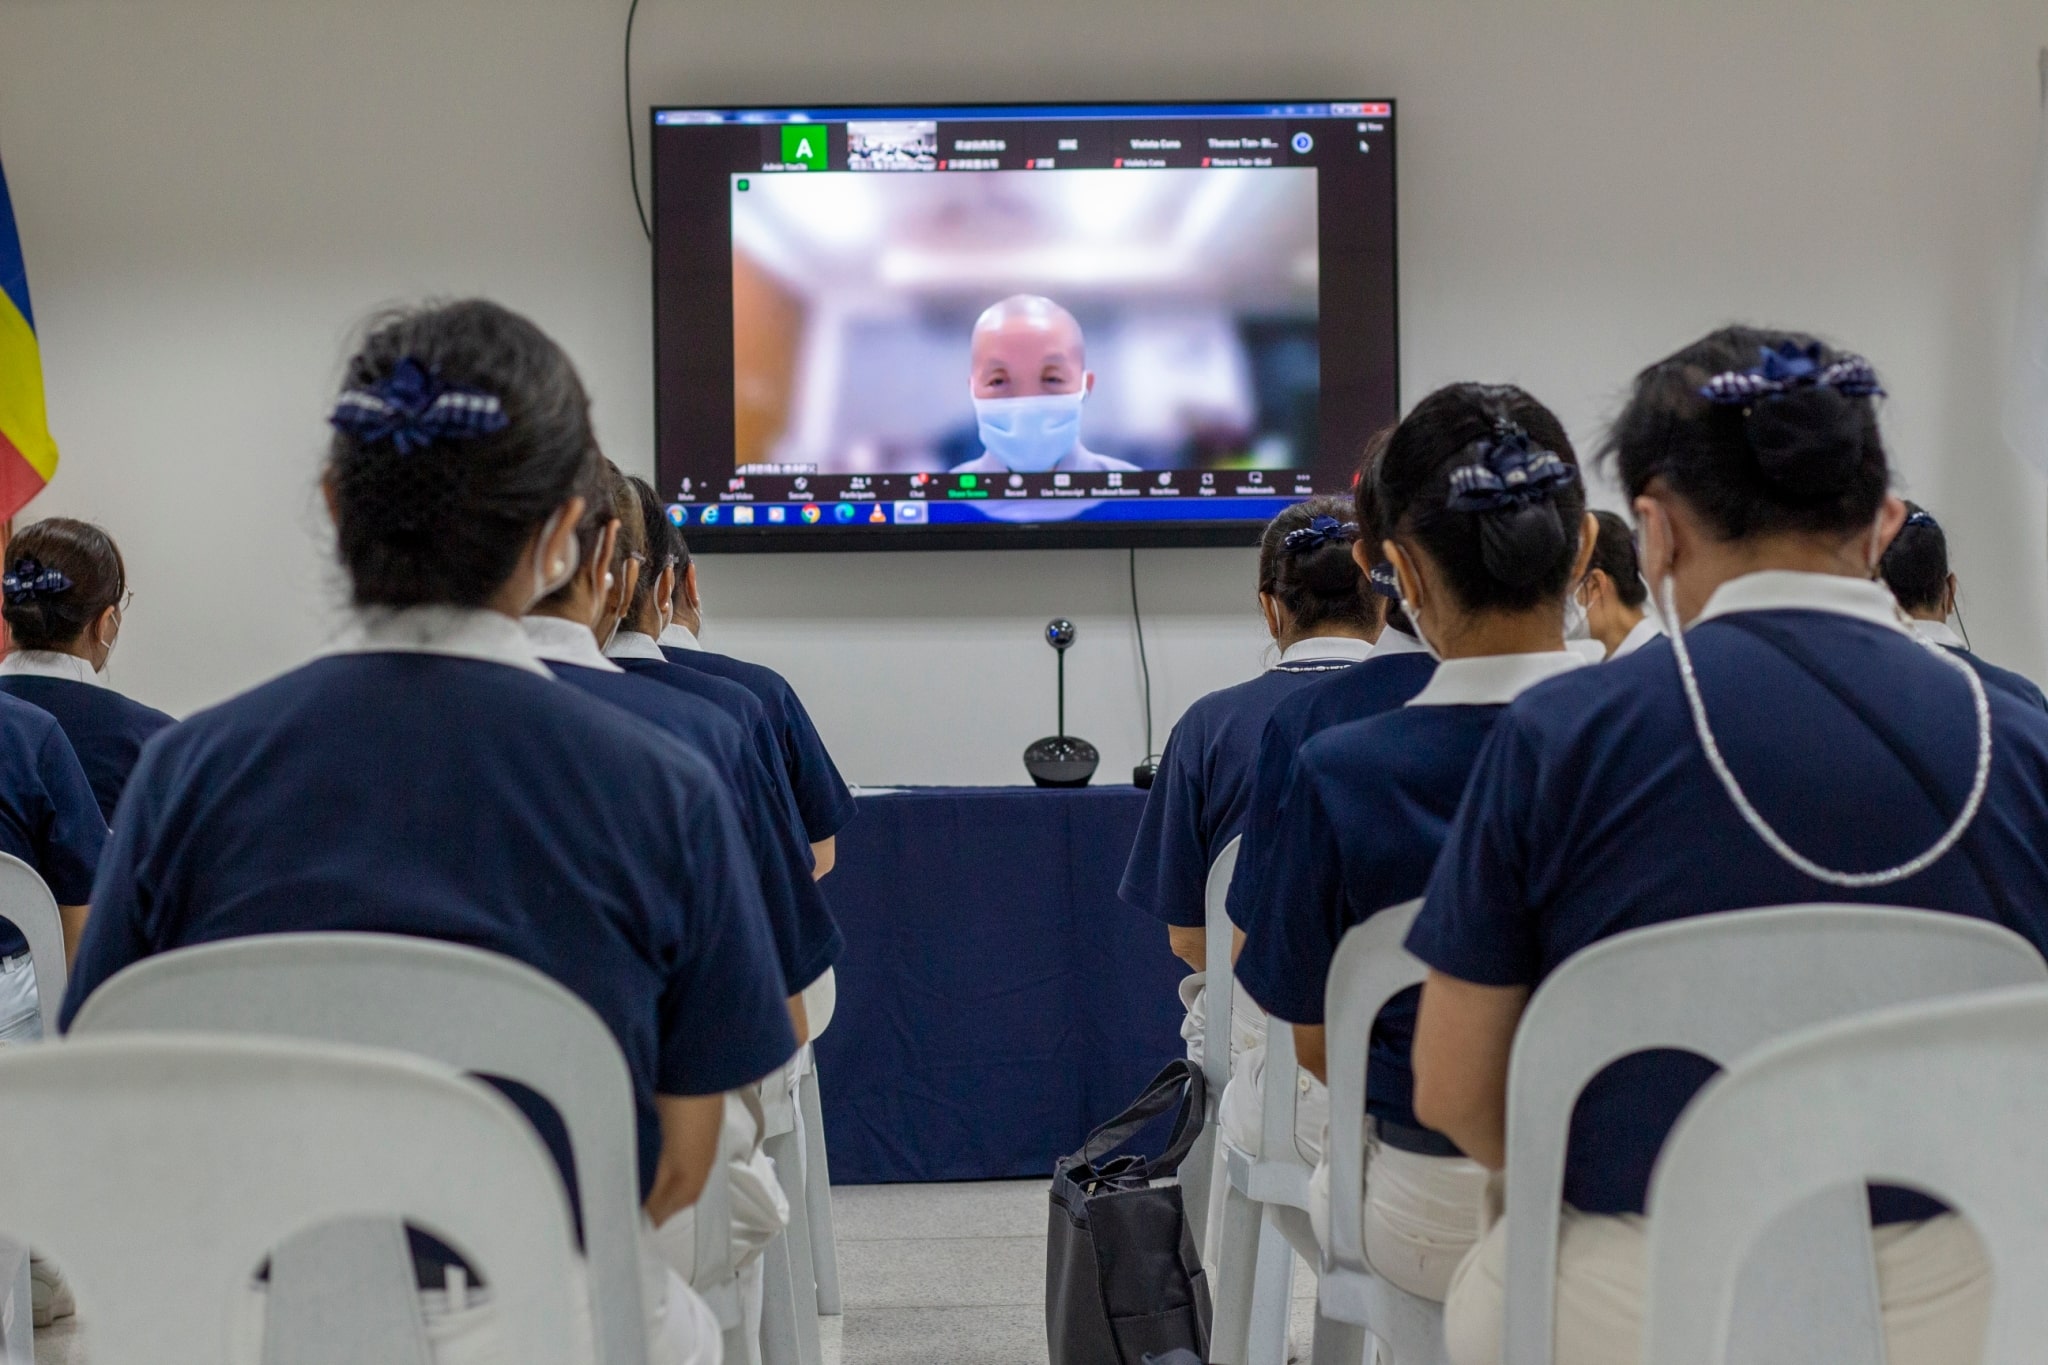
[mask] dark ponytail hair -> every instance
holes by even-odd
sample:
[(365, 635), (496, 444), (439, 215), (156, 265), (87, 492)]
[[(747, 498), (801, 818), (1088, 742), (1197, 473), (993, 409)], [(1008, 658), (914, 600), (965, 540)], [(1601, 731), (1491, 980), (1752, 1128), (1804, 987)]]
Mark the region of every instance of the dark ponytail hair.
[(492, 302), (473, 300), (386, 313), (371, 320), (362, 346), (346, 367), (345, 391), (375, 394), (387, 388), (408, 360), (431, 384), (497, 401), (505, 420), (494, 428), (416, 439), (375, 435), (337, 417), (326, 473), (333, 496), (339, 548), (357, 606), (484, 605), (511, 576), (530, 537), (572, 496), (599, 497), (601, 461), (590, 427), (587, 395), (567, 355), (532, 322)]
[(96, 525), (68, 518), (49, 518), (24, 528), (10, 539), (5, 550), (6, 576), (11, 580), (1, 612), (16, 648), (53, 652), (70, 646), (107, 608), (121, 606), (127, 591), (124, 560), (110, 536)]
[(1352, 546), (1358, 537), (1357, 524), (1348, 520), (1351, 509), (1342, 497), (1319, 495), (1284, 509), (1268, 525), (1262, 537), (1259, 558), (1259, 591), (1276, 599), (1286, 609), (1297, 630), (1333, 625), (1365, 631), (1373, 624), (1376, 614), (1370, 601), (1365, 578), (1352, 555)]
[(1950, 566), (1944, 530), (1919, 504), (1907, 503), (1908, 517), (1880, 561), (1880, 575), (1903, 608), (1909, 611), (1940, 609), (1946, 592)]
[[(1396, 428), (1377, 466), (1373, 499), (1378, 539), (1413, 540), (1445, 571), (1451, 592), (1468, 611), (1525, 611), (1565, 593), (1579, 549), (1586, 500), (1575, 453), (1560, 421), (1536, 399), (1515, 386), (1463, 383), (1442, 388), (1425, 398)], [(1539, 471), (1531, 484), (1508, 483), (1511, 493), (1489, 499), (1470, 491), (1475, 482), (1495, 479), (1495, 466), (1510, 467), (1517, 461)]]
[(1889, 487), (1889, 471), (1872, 396), (1841, 386), (1811, 382), (1742, 402), (1712, 401), (1702, 392), (1716, 376), (1749, 372), (1766, 352), (1803, 353), (1823, 367), (1854, 359), (1803, 333), (1735, 326), (1718, 330), (1642, 371), (1606, 442), (1602, 457), (1616, 460), (1622, 484), (1631, 500), (1659, 477), (1726, 541), (1785, 532), (1852, 533), (1873, 521)]

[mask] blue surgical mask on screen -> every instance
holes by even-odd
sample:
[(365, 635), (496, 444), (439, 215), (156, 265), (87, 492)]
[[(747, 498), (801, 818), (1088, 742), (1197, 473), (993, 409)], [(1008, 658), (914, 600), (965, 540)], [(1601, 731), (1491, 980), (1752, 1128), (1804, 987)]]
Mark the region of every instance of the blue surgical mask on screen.
[(1012, 471), (1023, 473), (1049, 472), (1078, 442), (1080, 415), (1086, 395), (1084, 391), (1067, 394), (1050, 394), (1025, 397), (974, 400), (983, 447)]

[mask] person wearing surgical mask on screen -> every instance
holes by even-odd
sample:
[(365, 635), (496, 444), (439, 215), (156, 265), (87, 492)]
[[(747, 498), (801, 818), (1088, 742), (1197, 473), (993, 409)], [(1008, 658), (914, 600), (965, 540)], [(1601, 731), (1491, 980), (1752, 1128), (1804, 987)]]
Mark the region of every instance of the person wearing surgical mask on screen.
[(971, 390), (984, 454), (953, 469), (955, 473), (1021, 473), (1135, 471), (1136, 465), (1090, 451), (1081, 442), (1081, 417), (1097, 377), (1086, 368), (1085, 337), (1073, 314), (1046, 297), (1019, 294), (992, 305), (976, 321), (971, 340)]

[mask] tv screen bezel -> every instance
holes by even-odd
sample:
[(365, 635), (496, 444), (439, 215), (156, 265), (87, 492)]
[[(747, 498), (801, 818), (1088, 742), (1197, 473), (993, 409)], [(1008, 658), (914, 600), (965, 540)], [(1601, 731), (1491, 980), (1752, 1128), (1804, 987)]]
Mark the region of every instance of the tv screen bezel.
[[(1257, 545), (1267, 521), (1258, 518), (1177, 521), (1030, 522), (940, 523), (916, 527), (857, 527), (691, 526), (684, 528), (692, 554), (811, 553), (1076, 549), (1234, 548)], [(1393, 98), (1267, 100), (1255, 97), (1211, 100), (940, 102), (855, 102), (813, 106), (835, 115), (885, 111), (893, 118), (917, 112), (966, 108), (1043, 110), (1078, 107), (1139, 112), (1207, 105), (1270, 105), (1366, 103), (1387, 105), (1391, 122), (1398, 128), (1398, 101)], [(670, 104), (647, 106), (649, 212), (658, 214), (660, 159), (654, 152), (662, 114), (712, 108), (737, 114), (786, 112), (801, 106), (790, 104)], [(651, 354), (654, 366), (653, 403), (655, 484), (660, 489), (659, 408), (661, 402), (659, 217), (653, 218), (649, 257)], [(1397, 411), (1401, 404), (1401, 359), (1399, 239), (1399, 136), (1393, 140), (1391, 184), (1392, 358)]]

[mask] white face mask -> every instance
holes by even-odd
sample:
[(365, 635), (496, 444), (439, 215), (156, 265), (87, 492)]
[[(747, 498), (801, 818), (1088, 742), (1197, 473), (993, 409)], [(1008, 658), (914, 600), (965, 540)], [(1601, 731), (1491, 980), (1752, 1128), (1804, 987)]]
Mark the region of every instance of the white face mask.
[(1565, 601), (1564, 628), (1564, 638), (1568, 641), (1591, 639), (1590, 619), (1586, 607), (1580, 600), (1575, 590), (1567, 594)]
[(569, 553), (559, 573), (551, 574), (544, 558), (548, 544), (560, 526), (563, 511), (559, 509), (548, 518), (536, 540), (532, 564), (533, 592), (529, 607), (541, 601), (568, 583), (575, 573), (580, 563), (580, 543), (572, 538)]
[(1049, 394), (1015, 398), (973, 399), (983, 448), (1011, 470), (1021, 473), (1046, 473), (1078, 445), (1080, 415), (1086, 396), (1085, 390), (1069, 394)]
[(1400, 599), (1402, 608), (1412, 628), (1414, 637), (1429, 656), (1440, 664), (1444, 657), (1429, 639), (1422, 626), (1419, 615), (1414, 605), (1404, 595)]

